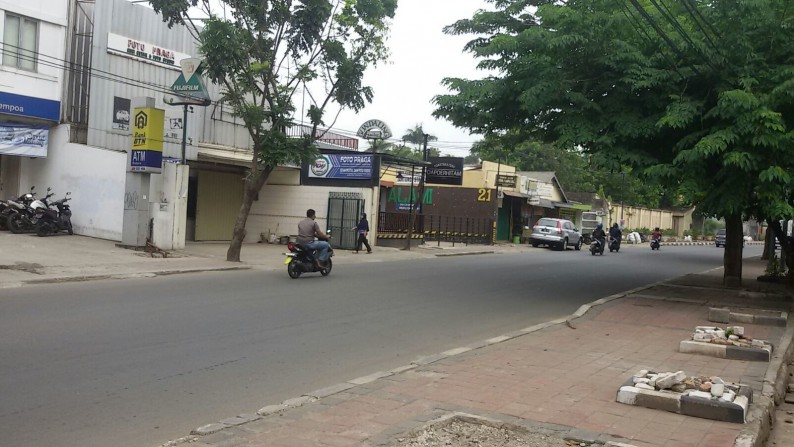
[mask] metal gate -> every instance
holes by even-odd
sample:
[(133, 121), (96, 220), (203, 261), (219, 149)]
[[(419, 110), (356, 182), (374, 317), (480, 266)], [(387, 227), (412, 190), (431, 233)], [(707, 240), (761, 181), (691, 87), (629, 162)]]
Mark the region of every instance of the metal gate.
[(329, 197), (327, 221), (328, 223), (327, 229), (331, 231), (332, 237), (330, 241), (332, 247), (346, 249), (356, 249), (357, 233), (354, 227), (358, 224), (364, 209), (364, 201), (360, 193), (350, 192), (330, 192)]

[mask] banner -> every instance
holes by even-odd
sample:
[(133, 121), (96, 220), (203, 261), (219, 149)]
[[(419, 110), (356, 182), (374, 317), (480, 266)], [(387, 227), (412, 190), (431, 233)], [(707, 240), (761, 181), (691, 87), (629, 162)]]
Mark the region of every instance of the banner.
[(463, 175), (463, 169), (464, 159), (460, 157), (429, 157), (428, 160), (433, 165), (426, 168), (426, 183), (437, 184), (458, 185), (462, 185)]
[(164, 111), (160, 109), (150, 108), (135, 108), (133, 116), (132, 147), (130, 158), (130, 171), (141, 172), (150, 172), (157, 173), (161, 172), (162, 160), (164, 129)]
[(309, 164), (308, 175), (311, 178), (337, 179), (346, 180), (368, 180), (372, 178), (373, 166), (373, 155), (352, 155), (330, 154), (323, 154), (316, 159), (313, 163)]
[(0, 154), (5, 155), (17, 155), (21, 156), (46, 158), (47, 154), (49, 128), (42, 126), (31, 126), (4, 124), (0, 124)]

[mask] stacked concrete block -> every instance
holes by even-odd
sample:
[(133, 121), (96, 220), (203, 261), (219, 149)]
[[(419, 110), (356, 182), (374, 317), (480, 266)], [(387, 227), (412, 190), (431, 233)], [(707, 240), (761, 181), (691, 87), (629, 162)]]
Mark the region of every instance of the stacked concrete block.
[(683, 371), (660, 373), (641, 370), (619, 388), (616, 400), (621, 403), (709, 419), (730, 422), (745, 423), (748, 406), (752, 399), (752, 389), (747, 386), (727, 383), (718, 377), (687, 377)]
[(693, 353), (734, 360), (761, 361), (769, 361), (773, 348), (771, 344), (764, 340), (747, 337), (743, 326), (729, 326), (724, 329), (708, 326), (697, 326), (689, 340), (682, 341), (679, 346), (679, 351), (683, 353)]

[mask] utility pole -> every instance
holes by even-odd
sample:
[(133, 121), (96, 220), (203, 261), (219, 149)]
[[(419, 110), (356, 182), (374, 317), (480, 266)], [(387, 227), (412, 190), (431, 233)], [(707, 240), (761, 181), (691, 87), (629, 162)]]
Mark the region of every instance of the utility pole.
[[(413, 230), (416, 215), (414, 209), (423, 217), (423, 203), (425, 184), (425, 179), (426, 167), (424, 163), (422, 167), (419, 188), (419, 195), (416, 201), (417, 203), (415, 208), (413, 204), (414, 197), (413, 194), (413, 182), (414, 166), (412, 166), (411, 197), (411, 202), (408, 233), (407, 235), (406, 250), (410, 250), (411, 246), (411, 241), (413, 234)], [(422, 161), (427, 163), (428, 153), (427, 145), (428, 145), (429, 134), (423, 134), (424, 140)]]

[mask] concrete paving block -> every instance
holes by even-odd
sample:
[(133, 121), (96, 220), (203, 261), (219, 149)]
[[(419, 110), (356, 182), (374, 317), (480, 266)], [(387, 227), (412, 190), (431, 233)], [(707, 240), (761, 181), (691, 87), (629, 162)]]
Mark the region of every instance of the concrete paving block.
[(787, 319), (780, 317), (776, 316), (756, 315), (754, 317), (754, 322), (755, 324), (771, 326), (780, 327), (785, 327), (787, 324)]
[(731, 315), (732, 321), (737, 322), (752, 324), (754, 323), (754, 315), (750, 314), (738, 313), (734, 313), (732, 314)]
[(794, 404), (794, 393), (787, 393), (784, 398), (785, 403)]
[(278, 405), (270, 405), (262, 408), (257, 411), (257, 414), (261, 416), (266, 416), (285, 410), (286, 408), (285, 406), (281, 404), (276, 404)]
[(617, 402), (646, 408), (655, 409), (677, 413), (680, 413), (680, 394), (674, 393), (667, 391), (661, 391), (649, 390), (631, 386), (629, 382), (620, 388), (616, 397)]
[(357, 385), (348, 383), (340, 383), (335, 385), (334, 385), (305, 394), (306, 396), (310, 396), (318, 399), (322, 398), (345, 391)]
[(710, 308), (709, 310), (708, 319), (709, 321), (721, 323), (729, 323), (731, 315), (730, 309), (726, 308)]
[(221, 423), (211, 423), (213, 424), (208, 424), (197, 428), (193, 430), (190, 434), (194, 435), (203, 436), (215, 433), (229, 427), (228, 425)]
[(679, 345), (679, 352), (684, 353), (690, 353), (702, 355), (706, 355), (719, 358), (726, 358), (726, 347), (722, 345), (700, 342), (689, 340), (682, 340)]
[[(682, 396), (681, 401), (681, 414), (696, 417), (727, 422), (744, 423), (746, 415), (746, 408), (739, 404), (731, 402), (725, 402), (718, 399), (707, 399), (696, 397), (686, 396)], [(743, 395), (736, 399), (746, 399)]]
[(381, 378), (391, 376), (392, 373), (384, 371), (380, 371), (382, 372), (377, 372), (369, 375), (353, 379), (347, 382), (356, 385), (361, 385), (369, 383)]
[(235, 426), (240, 425), (260, 419), (261, 417), (257, 415), (252, 415), (248, 414), (246, 415), (241, 415), (221, 420), (220, 423), (230, 426)]
[(733, 346), (726, 346), (726, 358), (732, 360), (758, 361), (762, 361), (766, 362), (770, 361), (771, 355), (770, 349), (758, 348), (749, 348)]

